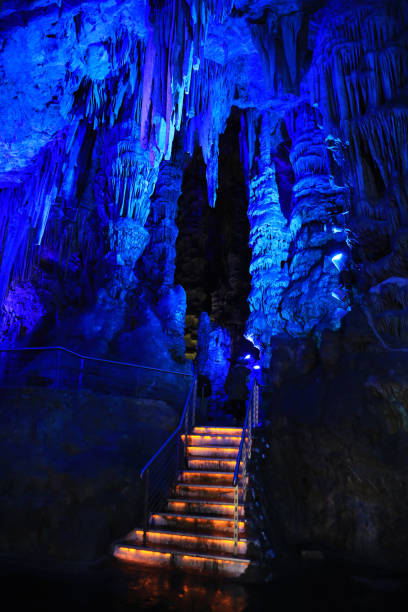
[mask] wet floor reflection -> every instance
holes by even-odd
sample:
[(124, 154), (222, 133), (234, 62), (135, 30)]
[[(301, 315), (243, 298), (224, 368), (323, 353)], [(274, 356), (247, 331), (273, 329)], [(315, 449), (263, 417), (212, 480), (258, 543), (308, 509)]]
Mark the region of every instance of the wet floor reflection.
[(205, 612), (209, 611), (216, 612), (242, 612), (248, 609), (248, 590), (246, 586), (226, 581), (220, 582), (214, 582), (198, 577), (159, 572), (149, 574), (141, 573), (132, 576), (129, 572), (127, 600), (127, 606), (138, 606), (142, 609), (151, 610), (176, 610), (182, 612)]
[(297, 609), (302, 612), (383, 612), (387, 610), (394, 612), (407, 612), (408, 582), (407, 577), (393, 576), (382, 578), (356, 575), (355, 570), (350, 572), (339, 568), (317, 568), (312, 571), (292, 571), (274, 579), (268, 584), (246, 584), (210, 579), (204, 576), (188, 575), (177, 572), (151, 571), (138, 571), (110, 563), (85, 571), (72, 570), (24, 568), (14, 564), (0, 564), (0, 589), (2, 596), (2, 607), (8, 612), (12, 606), (3, 605), (9, 598), (13, 603), (13, 610), (20, 610), (48, 612), (86, 612), (93, 608), (100, 612), (173, 612), (284, 612)]

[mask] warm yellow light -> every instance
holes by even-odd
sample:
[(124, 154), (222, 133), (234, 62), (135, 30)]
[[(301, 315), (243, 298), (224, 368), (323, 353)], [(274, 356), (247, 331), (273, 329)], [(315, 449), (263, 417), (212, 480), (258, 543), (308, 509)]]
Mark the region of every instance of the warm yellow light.
[(208, 485), (210, 486), (202, 485), (197, 485), (196, 483), (179, 483), (176, 488), (183, 487), (191, 488), (193, 485), (195, 490), (197, 486), (199, 486), (199, 490), (200, 489), (216, 493), (229, 491), (232, 492), (233, 487), (231, 486), (220, 486)]
[(190, 461), (190, 468), (192, 464), (193, 465), (203, 465), (207, 462), (213, 464), (220, 464), (222, 461), (222, 464), (234, 468), (236, 464), (236, 461), (223, 458), (214, 458), (210, 457), (208, 458), (191, 458)]
[(142, 558), (168, 559), (171, 557), (171, 553), (166, 553), (158, 551), (154, 551), (145, 549), (136, 549), (128, 547), (120, 546), (113, 552), (115, 556), (124, 560), (131, 560), (137, 558), (137, 557)]
[[(205, 515), (214, 512), (221, 514), (233, 514), (234, 510), (234, 504), (223, 504), (216, 502), (190, 499), (192, 500), (177, 502), (179, 501), (169, 501), (169, 508), (178, 512), (188, 511), (189, 508), (193, 509), (197, 509)], [(242, 504), (239, 504), (239, 511), (242, 516), (244, 509)]]
[(213, 433), (211, 432), (218, 433), (242, 433), (243, 429), (244, 428), (234, 427), (221, 427), (203, 426), (199, 426), (194, 428), (193, 433)]
[(211, 472), (206, 470), (206, 471), (195, 472), (194, 470), (184, 470), (183, 475), (184, 476), (211, 476), (211, 478), (232, 478), (230, 477), (234, 475), (232, 474), (225, 474), (222, 472)]
[(182, 555), (182, 560), (201, 561), (201, 563), (204, 559), (210, 561), (218, 563), (227, 565), (230, 564), (235, 564), (237, 563), (244, 564), (247, 566), (249, 565), (249, 561), (243, 560), (238, 559), (233, 561), (228, 559), (213, 559), (209, 558), (209, 559), (198, 556), (185, 554), (187, 555)]
[(187, 454), (190, 454), (191, 452), (198, 453), (203, 453), (203, 456), (205, 456), (205, 453), (211, 452), (211, 453), (215, 452), (220, 453), (232, 453), (237, 454), (240, 448), (236, 447), (218, 447), (214, 449), (208, 446), (187, 446)]
[[(202, 516), (196, 516), (174, 515), (165, 513), (162, 515), (156, 514), (151, 517), (155, 520), (160, 518), (161, 516), (168, 520), (174, 520), (178, 522), (195, 523), (209, 523), (213, 527), (230, 529), (235, 520), (232, 518)], [(238, 525), (240, 529), (244, 529), (245, 525), (245, 521), (238, 521)]]

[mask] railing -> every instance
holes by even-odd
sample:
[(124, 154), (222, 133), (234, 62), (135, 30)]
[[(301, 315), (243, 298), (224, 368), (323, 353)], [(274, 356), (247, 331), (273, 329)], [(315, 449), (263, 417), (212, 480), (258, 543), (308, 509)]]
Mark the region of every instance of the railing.
[(98, 393), (130, 396), (134, 398), (163, 399), (163, 396), (174, 398), (174, 405), (182, 409), (189, 386), (189, 380), (193, 377), (192, 373), (162, 369), (126, 362), (122, 362), (83, 355), (63, 347), (0, 348), (0, 387), (32, 386), (86, 390)]
[(247, 407), (239, 449), (236, 464), (233, 481), (234, 491), (234, 555), (237, 556), (239, 535), (239, 481), (241, 481), (242, 495), (242, 501), (245, 502), (247, 492), (248, 480), (248, 463), (251, 457), (252, 443), (252, 434), (253, 428), (258, 426), (259, 418), (259, 385), (256, 379), (253, 384), (249, 398), (247, 402)]
[[(144, 495), (144, 521), (143, 528), (144, 532), (143, 539), (144, 546), (148, 545), (146, 535), (149, 525), (150, 516), (160, 509), (168, 498), (171, 488), (183, 466), (186, 460), (187, 446), (187, 438), (195, 424), (195, 417), (197, 397), (197, 377), (194, 377), (179, 424), (177, 428), (144, 467), (140, 474), (143, 483)], [(181, 435), (184, 430), (184, 444), (182, 443)]]

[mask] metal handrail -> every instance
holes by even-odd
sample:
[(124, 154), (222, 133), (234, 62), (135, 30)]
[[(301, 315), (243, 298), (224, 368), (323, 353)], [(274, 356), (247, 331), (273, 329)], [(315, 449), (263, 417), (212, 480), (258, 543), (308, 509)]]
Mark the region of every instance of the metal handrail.
[[(146, 533), (150, 515), (167, 495), (165, 490), (174, 480), (174, 472), (178, 472), (182, 464), (185, 460), (187, 447), (187, 437), (194, 426), (195, 420), (197, 389), (197, 374), (162, 369), (125, 362), (121, 362), (82, 355), (64, 347), (52, 346), (46, 347), (0, 348), (0, 352), (41, 351), (48, 350), (61, 351), (73, 355), (81, 360), (81, 379), (84, 360), (93, 361), (112, 365), (125, 366), (167, 374), (180, 375), (193, 379), (185, 401), (182, 414), (177, 428), (151, 458), (140, 472), (140, 477), (144, 483), (144, 540), (146, 544)], [(181, 438), (179, 434), (184, 425), (185, 441), (183, 453), (180, 453), (181, 445)], [(155, 479), (150, 478), (151, 483), (149, 486), (149, 476), (157, 469), (158, 473)], [(174, 464), (172, 471), (170, 463)]]
[(247, 490), (247, 466), (248, 462), (251, 457), (252, 441), (252, 432), (253, 428), (258, 426), (259, 418), (259, 384), (255, 378), (249, 398), (247, 402), (247, 407), (237, 459), (233, 477), (234, 497), (234, 555), (237, 556), (239, 535), (239, 475), (242, 462), (241, 480), (242, 486), (242, 500), (245, 501)]
[(191, 395), (194, 391), (195, 383), (196, 385), (197, 376), (195, 376), (189, 391), (181, 417), (178, 426), (166, 441), (162, 445), (158, 450), (147, 463), (143, 468), (140, 473), (140, 477), (143, 478), (144, 473), (150, 466), (165, 448), (181, 429), (186, 416), (187, 411), (190, 404)]
[[(144, 509), (143, 542), (145, 547), (147, 544), (147, 534), (150, 517), (160, 506), (167, 497), (168, 491), (181, 469), (182, 465), (185, 461), (187, 449), (187, 436), (191, 431), (195, 424), (195, 418), (197, 391), (197, 375), (195, 375), (190, 388), (178, 426), (146, 464), (140, 472), (140, 477), (144, 484)], [(179, 435), (183, 428), (184, 425), (184, 447), (182, 455), (180, 451), (181, 435)], [(151, 471), (157, 468), (157, 472), (155, 480), (151, 478)], [(170, 464), (171, 460), (175, 463), (172, 470)], [(166, 451), (168, 454), (166, 458)]]
[(39, 347), (6, 348), (0, 347), (0, 352), (34, 351), (45, 350), (60, 350), (84, 360), (101, 362), (114, 365), (134, 367), (147, 370), (170, 374), (175, 374), (190, 377), (194, 377), (194, 374), (172, 370), (166, 370), (137, 364), (128, 362), (123, 362), (88, 356), (77, 353), (64, 347), (56, 346), (43, 346)]

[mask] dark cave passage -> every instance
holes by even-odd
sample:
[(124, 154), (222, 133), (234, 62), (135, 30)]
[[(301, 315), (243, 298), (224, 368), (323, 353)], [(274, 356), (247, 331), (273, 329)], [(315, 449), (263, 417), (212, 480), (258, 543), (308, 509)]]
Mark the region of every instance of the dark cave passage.
[(248, 245), (250, 227), (247, 216), (248, 199), (239, 146), (240, 112), (233, 108), (224, 133), (220, 136), (219, 169), (219, 184), (215, 209), (209, 207), (208, 203), (204, 163), (201, 150), (197, 147), (191, 160), (185, 168), (177, 222), (179, 233), (176, 245), (176, 261), (175, 282), (183, 286), (187, 294), (186, 337), (186, 355), (192, 359), (195, 355), (198, 323), (201, 312), (207, 312), (212, 322), (227, 328), (234, 343), (242, 336), (249, 311), (247, 300), (250, 289), (249, 267), (252, 254)]

